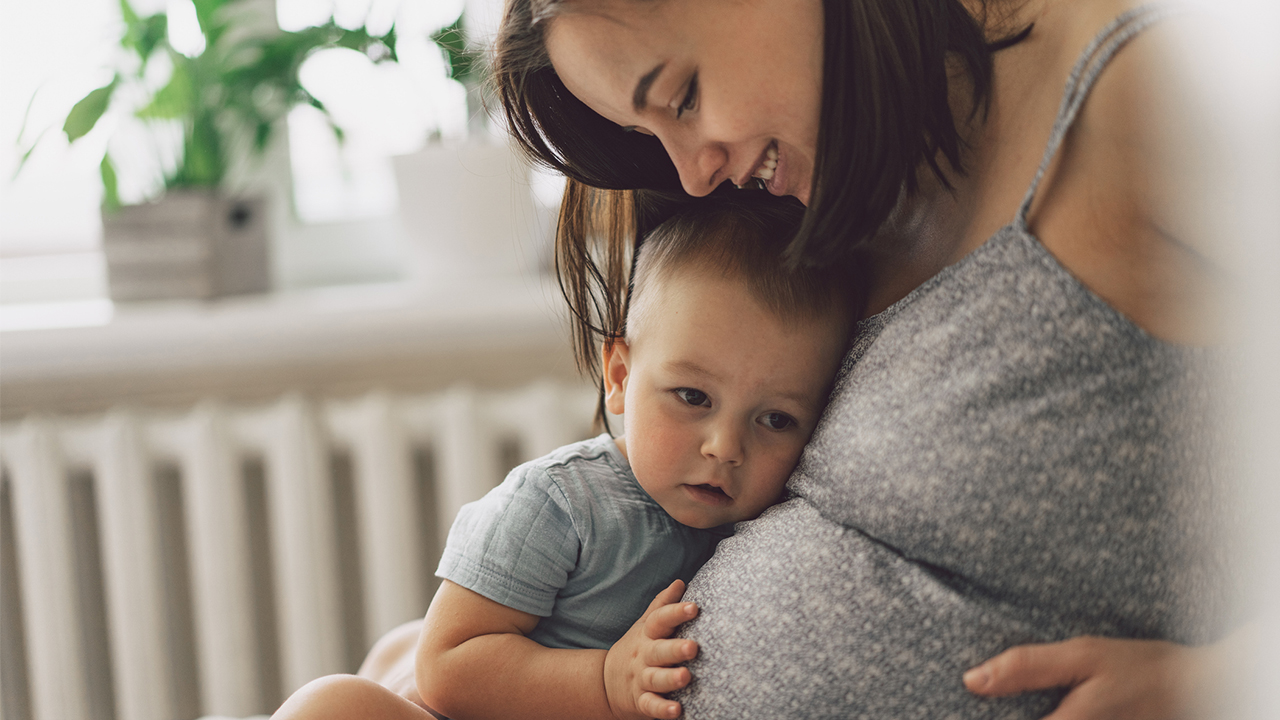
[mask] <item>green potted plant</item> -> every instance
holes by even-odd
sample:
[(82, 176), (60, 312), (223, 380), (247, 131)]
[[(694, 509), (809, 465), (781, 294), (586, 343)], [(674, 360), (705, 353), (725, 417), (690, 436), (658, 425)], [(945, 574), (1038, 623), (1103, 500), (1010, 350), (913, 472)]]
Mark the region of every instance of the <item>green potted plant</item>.
[[(261, 156), (278, 125), (294, 105), (309, 104), (325, 112), (324, 105), (299, 84), (299, 68), (310, 53), (327, 48), (347, 48), (363, 52), (376, 62), (395, 61), (395, 29), (376, 37), (363, 28), (345, 29), (332, 22), (294, 32), (280, 31), (245, 0), (193, 0), (204, 49), (187, 55), (171, 46), (166, 13), (140, 17), (127, 0), (119, 0), (124, 22), (121, 59), (111, 81), (91, 92), (71, 108), (62, 128), (71, 143), (89, 133), (114, 103), (131, 103), (127, 110), (154, 130), (181, 125), (181, 148), (174, 165), (164, 173), (162, 193), (150, 203), (122, 206), (117, 189), (116, 165), (109, 151), (102, 160), (104, 243), (112, 299), (205, 298), (268, 290), (270, 277), (263, 200), (231, 197), (224, 192), (228, 171), (248, 159)], [(167, 82), (155, 90), (147, 86), (148, 65), (163, 55), (173, 69)], [(329, 120), (340, 140), (343, 132)]]

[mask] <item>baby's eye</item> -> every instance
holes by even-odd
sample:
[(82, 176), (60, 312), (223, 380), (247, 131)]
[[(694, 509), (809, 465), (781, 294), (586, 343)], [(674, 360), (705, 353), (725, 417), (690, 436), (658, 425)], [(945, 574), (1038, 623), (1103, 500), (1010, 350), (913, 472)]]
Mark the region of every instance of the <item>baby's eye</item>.
[(699, 390), (690, 388), (679, 388), (673, 391), (678, 396), (686, 403), (693, 406), (704, 406), (708, 404), (709, 400), (708, 396), (703, 392)]
[(796, 421), (788, 415), (778, 412), (765, 413), (761, 418), (761, 422), (767, 427), (774, 430), (784, 430), (797, 425)]

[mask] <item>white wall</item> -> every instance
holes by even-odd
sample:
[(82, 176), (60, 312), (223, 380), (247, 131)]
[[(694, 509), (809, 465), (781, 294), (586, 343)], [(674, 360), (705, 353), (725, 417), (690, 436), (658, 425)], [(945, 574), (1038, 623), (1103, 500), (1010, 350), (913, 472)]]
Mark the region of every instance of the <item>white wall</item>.
[(1270, 0), (1220, 0), (1204, 4), (1220, 23), (1200, 25), (1185, 46), (1185, 71), (1214, 117), (1212, 147), (1220, 165), (1205, 206), (1206, 220), (1216, 225), (1231, 265), (1236, 293), (1224, 321), (1235, 335), (1241, 358), (1239, 382), (1235, 389), (1239, 438), (1243, 449), (1242, 487), (1250, 528), (1255, 601), (1262, 611), (1251, 656), (1241, 657), (1233, 673), (1241, 682), (1241, 690), (1230, 694), (1230, 715), (1241, 719), (1280, 718), (1280, 371), (1280, 220), (1280, 42), (1280, 6)]

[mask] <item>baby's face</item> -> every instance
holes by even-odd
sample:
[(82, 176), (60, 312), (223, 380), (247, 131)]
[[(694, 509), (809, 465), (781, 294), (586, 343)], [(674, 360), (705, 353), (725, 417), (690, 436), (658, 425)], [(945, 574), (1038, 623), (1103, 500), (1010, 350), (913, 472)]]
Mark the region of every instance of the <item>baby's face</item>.
[(606, 354), (606, 403), (611, 413), (625, 413), (625, 434), (619, 443), (641, 485), (674, 519), (688, 526), (703, 528), (754, 518), (778, 498), (821, 414), (845, 347), (845, 326), (836, 319), (796, 323), (783, 321), (758, 304), (738, 280), (687, 270), (650, 289), (643, 321), (629, 344), (618, 342)]

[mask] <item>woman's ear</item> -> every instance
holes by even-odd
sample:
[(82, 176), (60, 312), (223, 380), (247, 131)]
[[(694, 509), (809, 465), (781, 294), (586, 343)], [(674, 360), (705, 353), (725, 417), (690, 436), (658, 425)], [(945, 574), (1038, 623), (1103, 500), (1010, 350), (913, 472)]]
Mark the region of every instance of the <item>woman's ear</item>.
[(605, 392), (605, 407), (612, 415), (623, 415), (625, 408), (625, 394), (629, 370), (629, 347), (624, 339), (615, 339), (604, 342), (602, 354), (603, 379)]

